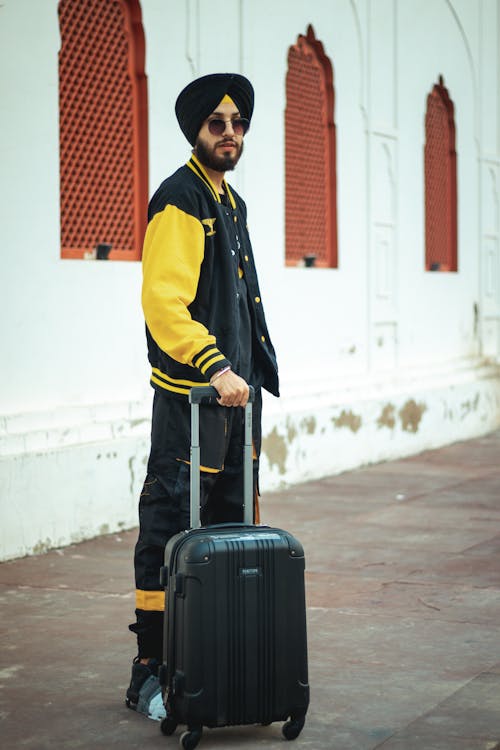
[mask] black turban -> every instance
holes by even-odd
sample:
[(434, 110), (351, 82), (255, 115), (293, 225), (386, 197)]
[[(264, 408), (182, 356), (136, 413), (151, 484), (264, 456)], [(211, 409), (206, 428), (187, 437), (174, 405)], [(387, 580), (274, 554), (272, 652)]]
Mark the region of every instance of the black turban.
[(238, 108), (241, 117), (251, 120), (254, 103), (254, 90), (249, 80), (243, 76), (238, 74), (221, 73), (204, 76), (193, 81), (182, 90), (176, 101), (175, 110), (180, 127), (189, 142), (194, 146), (200, 129), (203, 123), (227, 94)]

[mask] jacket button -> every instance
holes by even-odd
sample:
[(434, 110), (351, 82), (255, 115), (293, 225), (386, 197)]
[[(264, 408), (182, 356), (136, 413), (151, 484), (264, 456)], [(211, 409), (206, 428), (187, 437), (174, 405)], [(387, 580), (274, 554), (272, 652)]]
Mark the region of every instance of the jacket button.
[(258, 305), (260, 302), (261, 301), (259, 296), (255, 297), (255, 301)]
[(266, 341), (265, 336), (262, 335), (261, 337), (261, 341), (264, 342)]
[(248, 263), (249, 259), (248, 255), (246, 255), (244, 256), (246, 263), (247, 261)]

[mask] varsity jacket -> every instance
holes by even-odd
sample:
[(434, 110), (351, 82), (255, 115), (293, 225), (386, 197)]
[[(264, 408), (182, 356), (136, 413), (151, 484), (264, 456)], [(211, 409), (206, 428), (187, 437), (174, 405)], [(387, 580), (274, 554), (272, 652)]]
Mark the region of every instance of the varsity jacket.
[(252, 354), (256, 387), (262, 386), (274, 395), (279, 396), (278, 374), (275, 353), (268, 333), (247, 225), (245, 202), (224, 182), (230, 205), (226, 205), (200, 162), (193, 155), (190, 160), (162, 183), (150, 201), (148, 212), (148, 225), (144, 242), (142, 304), (145, 318), (149, 360), (152, 368), (151, 383), (154, 388), (166, 393), (186, 396), (193, 385), (207, 384), (214, 373), (226, 366), (233, 366), (238, 354), (238, 283), (242, 276), (246, 282), (248, 303), (252, 324)]

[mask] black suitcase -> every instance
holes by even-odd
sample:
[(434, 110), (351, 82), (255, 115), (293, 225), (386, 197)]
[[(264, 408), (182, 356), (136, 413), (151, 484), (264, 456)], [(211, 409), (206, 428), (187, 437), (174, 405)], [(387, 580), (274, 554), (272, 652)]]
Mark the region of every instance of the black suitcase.
[(267, 725), (275, 721), (284, 721), (283, 734), (286, 739), (295, 739), (303, 728), (309, 701), (304, 580), (305, 561), (302, 546), (290, 533), (279, 529), (253, 525), (252, 432), (252, 407), (250, 401), (245, 412), (245, 498), (244, 523), (223, 524), (201, 527), (199, 503), (199, 403), (218, 394), (212, 387), (198, 387), (191, 390), (191, 529), (174, 536), (166, 546), (162, 580), (166, 596), (165, 609), (164, 662), (159, 672), (167, 715), (161, 724), (162, 733), (171, 736), (179, 724), (188, 726), (180, 739), (181, 748), (190, 750), (198, 744), (204, 727), (256, 724)]

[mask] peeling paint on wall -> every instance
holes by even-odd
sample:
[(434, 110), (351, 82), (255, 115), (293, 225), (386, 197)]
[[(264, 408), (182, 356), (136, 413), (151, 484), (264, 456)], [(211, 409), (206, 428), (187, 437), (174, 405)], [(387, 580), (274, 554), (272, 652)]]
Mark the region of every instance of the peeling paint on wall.
[(396, 424), (395, 406), (389, 403), (384, 406), (380, 415), (377, 421), (377, 426), (381, 428), (385, 427), (393, 430)]
[(298, 433), (296, 426), (293, 423), (290, 419), (287, 419), (286, 425), (287, 429), (287, 439), (289, 444), (293, 442), (293, 440), (297, 437)]
[(478, 410), (480, 397), (478, 392), (473, 400), (469, 399), (461, 403), (461, 419), (463, 419), (467, 416), (472, 412), (476, 412)]
[(135, 458), (134, 456), (130, 458), (129, 459), (128, 464), (130, 475), (130, 494), (133, 495), (134, 483), (135, 479), (134, 464)]
[(287, 455), (287, 445), (283, 436), (279, 435), (276, 427), (274, 427), (271, 433), (262, 440), (262, 449), (269, 461), (271, 468), (277, 466), (280, 474), (285, 474), (285, 467)]
[(427, 406), (423, 403), (416, 403), (413, 399), (409, 399), (399, 411), (399, 416), (401, 420), (401, 424), (403, 431), (415, 433), (418, 431), (420, 423), (423, 413), (427, 410)]
[(340, 416), (336, 418), (332, 418), (332, 422), (336, 428), (340, 428), (344, 427), (349, 428), (352, 432), (356, 433), (360, 428), (362, 424), (362, 420), (360, 416), (355, 414), (351, 411), (347, 411), (343, 410), (340, 415)]
[(300, 426), (303, 431), (310, 435), (315, 433), (317, 424), (315, 416), (310, 416), (312, 417), (304, 418), (301, 422)]
[(146, 418), (137, 418), (139, 419), (134, 419), (129, 422), (131, 428), (134, 428), (140, 425), (147, 424), (150, 420)]
[(50, 538), (46, 538), (46, 541), (40, 541), (33, 546), (31, 553), (35, 555), (46, 553), (48, 551), (53, 548), (54, 544)]

